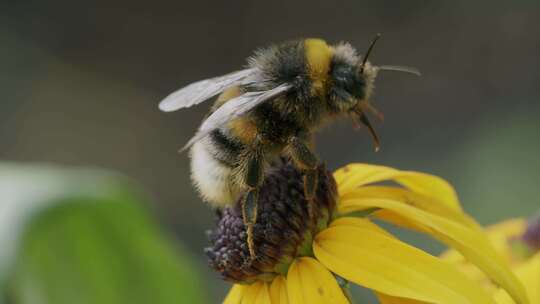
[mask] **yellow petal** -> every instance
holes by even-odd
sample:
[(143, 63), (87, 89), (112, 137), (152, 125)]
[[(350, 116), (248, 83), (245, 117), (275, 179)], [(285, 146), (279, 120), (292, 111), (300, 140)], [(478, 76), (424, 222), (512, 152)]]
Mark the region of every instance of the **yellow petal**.
[(397, 297), (395, 297), (387, 295), (380, 293), (376, 293), (377, 299), (379, 300), (379, 304), (428, 304), (427, 302)]
[[(489, 280), (484, 273), (472, 264), (468, 263), (460, 253), (454, 250), (451, 254), (445, 254), (441, 259), (448, 261), (454, 265), (468, 277), (481, 284), (486, 288), (492, 290), (494, 289), (494, 285)], [(394, 236), (368, 220), (354, 217), (344, 217), (333, 220), (329, 227), (338, 226), (344, 226), (367, 227), (378, 231), (390, 237), (394, 237)], [(395, 213), (388, 213), (389, 218), (391, 217), (393, 221), (398, 220), (404, 220), (400, 217), (395, 215)], [(408, 221), (409, 225), (412, 222)], [(417, 230), (421, 231), (423, 228)]]
[[(511, 219), (489, 226), (485, 228), (486, 233), (496, 252), (504, 258), (507, 263), (513, 266), (521, 262), (521, 257), (516, 257), (510, 245), (512, 239), (523, 234), (527, 226), (527, 221), (524, 219), (517, 218), (515, 219)], [(485, 274), (474, 265), (469, 263), (467, 259), (458, 251), (454, 249), (449, 249), (440, 255), (441, 258), (457, 266), (466, 274), (477, 281), (482, 282), (488, 289), (494, 289), (498, 287), (492, 284), (491, 285)]]
[[(498, 292), (495, 296), (495, 300), (497, 304), (515, 304), (515, 303), (512, 299), (505, 291), (501, 290), (499, 294)], [(532, 303), (534, 303), (533, 301)]]
[(336, 219), (331, 222), (330, 227), (341, 226), (350, 226), (362, 228), (373, 229), (380, 233), (384, 234), (389, 237), (394, 237), (394, 236), (379, 226), (374, 224), (370, 221), (364, 218), (346, 217), (342, 217)]
[(442, 201), (435, 197), (431, 197), (402, 188), (386, 186), (364, 186), (340, 195), (340, 204), (345, 204), (345, 205), (360, 199), (385, 199), (399, 201), (404, 203), (431, 213), (443, 216), (459, 222), (471, 227), (481, 230), (482, 228), (477, 222), (461, 210), (458, 210), (443, 203)]
[(271, 303), (274, 304), (288, 304), (288, 297), (286, 285), (286, 281), (285, 277), (280, 275), (275, 278), (272, 283), (270, 287), (270, 291)]
[(242, 299), (241, 304), (272, 304), (270, 298), (269, 289), (267, 284), (263, 282), (258, 281), (246, 287), (245, 288), (244, 295)]
[[(379, 199), (360, 199), (358, 200), (352, 200), (338, 206), (342, 213), (355, 211), (358, 209), (362, 210), (367, 207), (372, 208), (380, 208), (396, 214), (413, 222), (425, 232), (446, 244), (456, 249), (472, 263), (476, 265), (486, 273), (490, 279), (506, 289), (518, 303), (523, 304), (528, 302), (525, 295), (525, 291), (523, 286), (512, 273), (505, 262), (495, 251), (493, 247), (485, 235), (479, 230), (450, 219), (434, 214), (429, 213), (398, 201)], [(397, 222), (395, 224), (399, 225), (401, 223)]]
[(244, 295), (242, 299), (241, 304), (254, 304), (259, 292), (263, 285), (261, 282), (256, 282), (252, 284), (245, 287)]
[(380, 182), (388, 180), (392, 180), (406, 187), (415, 192), (429, 197), (433, 197), (438, 199), (448, 206), (456, 210), (462, 210), (455, 191), (449, 183), (439, 177), (423, 173), (411, 171), (401, 171), (389, 167), (363, 164), (350, 164), (336, 171), (334, 175), (337, 182), (340, 194), (344, 194), (349, 191), (368, 184)]
[(503, 235), (507, 237), (511, 237), (521, 235), (527, 227), (527, 220), (520, 218), (514, 218), (512, 219), (508, 219), (498, 223), (486, 227), (486, 230), (489, 235)]
[(460, 303), (493, 303), (489, 296), (473, 282), (450, 265), (427, 253), (380, 232), (376, 225), (365, 220), (365, 227), (340, 225), (327, 228), (316, 236), (313, 247), (316, 258), (331, 271), (350, 281), (389, 295), (434, 303), (447, 303), (451, 304)]
[[(469, 263), (465, 260), (464, 262), (458, 263), (450, 263), (452, 264), (468, 277), (477, 282), (484, 288), (487, 292), (492, 293), (498, 289), (499, 287), (492, 282), (486, 275), (485, 273), (473, 264)], [(449, 261), (444, 258), (440, 258), (446, 261)]]
[[(540, 253), (538, 253), (525, 263), (517, 267), (515, 271), (516, 274), (526, 287), (530, 302), (534, 304), (540, 303)], [(497, 303), (504, 304), (515, 304), (504, 290), (500, 289), (495, 295), (495, 299)]]
[[(484, 229), (496, 252), (500, 254), (508, 263), (515, 264), (519, 262), (523, 258), (515, 255), (511, 246), (512, 239), (521, 236), (525, 231), (527, 227), (527, 220), (520, 218), (516, 218), (514, 219), (509, 219), (499, 223), (489, 226)], [(467, 260), (457, 251), (453, 249), (449, 249), (441, 255), (442, 258), (453, 263), (467, 263)]]
[(295, 260), (291, 265), (288, 272), (287, 281), (287, 290), (289, 297), (289, 303), (300, 304), (325, 304), (329, 303), (338, 304), (349, 304), (349, 303), (342, 291), (333, 275), (316, 260), (308, 257), (303, 257)]
[(233, 286), (226, 297), (223, 303), (224, 304), (241, 304), (242, 299), (244, 295), (245, 290), (247, 286), (238, 284), (234, 284)]
[(487, 227), (486, 231), (489, 238), (491, 242), (494, 246), (496, 251), (503, 255), (508, 262), (516, 262), (516, 258), (517, 259), (522, 257), (514, 257), (512, 253), (511, 243), (510, 241), (514, 238), (520, 236), (524, 233), (527, 228), (527, 221), (524, 219), (514, 219), (510, 219), (496, 224), (491, 226)]
[(260, 288), (259, 293), (256, 298), (254, 304), (272, 304), (270, 294), (269, 288), (268, 284), (264, 283), (263, 282), (263, 286)]

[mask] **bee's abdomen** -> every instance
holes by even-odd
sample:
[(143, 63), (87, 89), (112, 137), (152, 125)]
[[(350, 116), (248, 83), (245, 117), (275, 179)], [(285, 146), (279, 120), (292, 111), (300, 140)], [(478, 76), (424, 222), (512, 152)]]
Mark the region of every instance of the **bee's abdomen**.
[(191, 152), (191, 161), (192, 179), (203, 199), (218, 207), (222, 207), (233, 204), (237, 200), (241, 190), (236, 181), (234, 174), (238, 161), (239, 156), (244, 148), (242, 144), (234, 140), (225, 134), (222, 130), (216, 129), (209, 135), (193, 145)]
[(243, 144), (229, 135), (220, 129), (216, 129), (211, 133), (209, 137), (211, 142), (213, 155), (215, 159), (221, 162), (226, 166), (232, 169), (238, 162), (238, 158), (241, 153), (245, 148)]

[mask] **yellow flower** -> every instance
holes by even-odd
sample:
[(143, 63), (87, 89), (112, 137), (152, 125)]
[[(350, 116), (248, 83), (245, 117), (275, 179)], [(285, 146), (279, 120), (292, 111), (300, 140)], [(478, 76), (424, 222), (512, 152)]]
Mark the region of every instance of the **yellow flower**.
[[(530, 222), (522, 218), (509, 219), (486, 228), (487, 235), (495, 248), (511, 266), (518, 279), (522, 282), (526, 289), (530, 303), (540, 303), (540, 218)], [(458, 266), (463, 272), (476, 281), (481, 283), (486, 290), (493, 293), (497, 304), (513, 304), (515, 303), (506, 291), (491, 283), (488, 279), (476, 266), (471, 264), (459, 253), (454, 250), (449, 250), (440, 257)]]
[[(505, 259), (498, 255), (479, 225), (463, 212), (453, 188), (445, 181), (435, 176), (417, 172), (402, 171), (387, 167), (363, 164), (352, 164), (336, 171), (333, 175), (338, 191), (337, 203), (324, 205), (329, 209), (315, 209), (316, 214), (329, 216), (318, 216), (316, 229), (307, 228), (301, 243), (295, 251), (288, 251), (287, 238), (280, 237), (279, 231), (269, 230), (261, 238), (275, 239), (279, 246), (273, 249), (261, 240), (261, 261), (280, 260), (275, 263), (253, 262), (252, 267), (238, 262), (233, 247), (222, 245), (237, 242), (239, 233), (233, 228), (221, 225), (217, 232), (230, 231), (234, 236), (213, 236), (214, 247), (209, 251), (213, 267), (222, 273), (226, 279), (239, 282), (234, 285), (225, 299), (224, 304), (277, 303), (305, 304), (330, 303), (349, 303), (347, 284), (351, 282), (372, 289), (377, 295), (381, 303), (446, 303), (450, 304), (467, 303), (495, 303), (492, 295), (452, 264), (401, 241), (372, 221), (379, 220), (427, 234), (456, 250), (480, 269), (487, 277), (505, 290), (516, 303), (524, 304), (529, 303), (524, 288), (507, 266)], [(273, 212), (271, 206), (282, 206), (277, 201), (262, 207), (263, 219)], [(291, 214), (287, 221), (293, 222), (289, 226), (299, 227), (298, 218)], [(271, 194), (282, 200), (291, 199), (274, 193), (283, 193), (284, 189)], [(235, 222), (222, 217), (222, 224)], [(288, 184), (292, 185), (294, 178), (288, 177)], [(295, 205), (308, 203), (300, 199)], [(263, 222), (262, 226), (267, 227), (270, 222)], [(278, 218), (277, 225), (284, 225)], [(291, 240), (297, 235), (291, 234)], [(276, 215), (267, 218), (275, 219)]]
[[(540, 253), (537, 253), (531, 258), (522, 264), (521, 264), (514, 269), (514, 272), (524, 285), (527, 291), (530, 303), (534, 304), (536, 303), (540, 303)], [(503, 289), (498, 289), (495, 294), (495, 299), (498, 304), (513, 304), (515, 303), (507, 293)]]

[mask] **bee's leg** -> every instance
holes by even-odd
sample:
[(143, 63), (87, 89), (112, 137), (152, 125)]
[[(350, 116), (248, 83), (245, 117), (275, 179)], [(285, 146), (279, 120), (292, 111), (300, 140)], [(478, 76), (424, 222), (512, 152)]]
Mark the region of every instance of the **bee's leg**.
[(258, 205), (259, 188), (253, 188), (248, 191), (243, 199), (242, 204), (242, 210), (244, 223), (246, 227), (247, 239), (248, 248), (251, 258), (255, 258), (255, 249), (253, 235), (253, 227), (256, 222)]
[(251, 257), (255, 259), (255, 252), (253, 234), (253, 228), (257, 218), (259, 190), (263, 180), (263, 173), (264, 165), (263, 167), (264, 158), (261, 150), (256, 143), (255, 148), (251, 151), (247, 164), (244, 180), (245, 184), (248, 188), (248, 190), (242, 200), (242, 212), (244, 223), (246, 227), (247, 239), (248, 247)]
[(313, 213), (311, 203), (315, 196), (318, 183), (318, 175), (317, 168), (319, 164), (319, 161), (317, 157), (310, 148), (308, 142), (300, 137), (293, 137), (289, 140), (288, 149), (289, 153), (293, 161), (298, 168), (304, 171), (304, 193), (305, 197), (310, 203), (308, 206), (308, 211), (311, 218), (313, 218)]

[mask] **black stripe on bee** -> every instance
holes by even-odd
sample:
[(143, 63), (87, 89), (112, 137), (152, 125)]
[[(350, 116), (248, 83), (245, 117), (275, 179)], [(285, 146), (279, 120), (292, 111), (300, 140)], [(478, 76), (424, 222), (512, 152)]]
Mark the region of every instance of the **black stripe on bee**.
[(213, 149), (214, 151), (214, 158), (220, 162), (228, 167), (234, 167), (237, 162), (238, 156), (243, 151), (244, 147), (241, 143), (229, 137), (223, 133), (220, 129), (216, 129), (210, 133), (210, 138), (214, 147)]
[[(287, 41), (269, 48), (260, 50), (250, 59), (251, 65), (260, 68), (269, 79), (271, 79), (270, 87), (285, 83), (291, 83), (295, 88), (286, 93), (288, 98), (297, 99), (305, 99), (309, 94), (311, 87), (311, 81), (308, 76), (309, 72), (305, 55), (304, 40), (295, 40), (293, 41)], [(255, 91), (263, 89), (268, 89), (266, 84), (257, 84), (245, 87), (249, 91)]]

